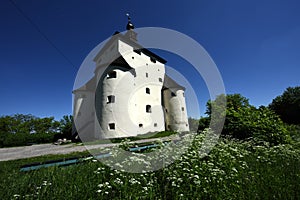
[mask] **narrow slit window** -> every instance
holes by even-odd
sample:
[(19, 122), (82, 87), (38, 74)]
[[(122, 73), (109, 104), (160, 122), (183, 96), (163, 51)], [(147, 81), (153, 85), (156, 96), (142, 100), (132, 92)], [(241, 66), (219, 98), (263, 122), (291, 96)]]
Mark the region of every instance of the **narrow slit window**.
[(108, 96), (107, 97), (107, 103), (114, 103), (115, 101), (115, 96), (114, 95), (110, 95)]
[(148, 88), (146, 88), (146, 94), (150, 94), (150, 89)]
[(146, 105), (146, 111), (147, 113), (151, 113), (151, 105)]
[(148, 78), (148, 73), (146, 73), (146, 78)]
[(107, 76), (108, 79), (113, 78), (117, 78), (117, 75), (116, 71), (112, 71), (108, 73)]
[(109, 123), (109, 129), (111, 130), (115, 130), (115, 123)]

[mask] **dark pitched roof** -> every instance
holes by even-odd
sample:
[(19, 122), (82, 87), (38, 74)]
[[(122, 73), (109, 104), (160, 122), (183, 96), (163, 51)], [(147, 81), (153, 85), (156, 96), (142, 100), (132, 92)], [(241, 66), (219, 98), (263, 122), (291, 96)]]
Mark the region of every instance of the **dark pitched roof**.
[(176, 82), (170, 77), (166, 75), (165, 74), (163, 86), (163, 90), (166, 89), (170, 89), (168, 88), (173, 89), (178, 89), (185, 90), (185, 87), (184, 87), (180, 85)]

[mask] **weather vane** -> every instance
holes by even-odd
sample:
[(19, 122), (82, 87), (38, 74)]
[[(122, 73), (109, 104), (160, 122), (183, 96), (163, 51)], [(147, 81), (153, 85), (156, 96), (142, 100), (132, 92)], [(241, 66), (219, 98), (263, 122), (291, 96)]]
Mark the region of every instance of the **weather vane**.
[(126, 15), (128, 19), (129, 23), (131, 21), (130, 14), (128, 13), (126, 13)]

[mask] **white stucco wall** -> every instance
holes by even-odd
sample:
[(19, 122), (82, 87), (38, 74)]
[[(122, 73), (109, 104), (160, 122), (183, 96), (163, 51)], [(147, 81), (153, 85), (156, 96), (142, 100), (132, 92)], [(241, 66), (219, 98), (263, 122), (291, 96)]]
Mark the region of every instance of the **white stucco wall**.
[[(95, 73), (96, 81), (95, 83), (96, 93), (86, 91), (84, 92), (80, 91), (74, 92), (74, 115), (77, 119), (76, 125), (77, 129), (86, 129), (84, 134), (91, 135), (92, 132), (94, 137), (99, 139), (134, 136), (151, 132), (163, 131), (167, 129), (178, 131), (189, 131), (184, 91), (179, 89), (176, 90), (176, 97), (172, 97), (170, 90), (164, 90), (162, 95), (162, 90), (165, 74), (165, 64), (155, 61), (142, 52), (138, 53), (134, 51), (133, 47), (120, 40), (116, 40), (100, 55), (99, 53), (95, 58), (96, 68)], [(122, 56), (129, 66), (116, 66), (116, 64), (108, 65), (119, 56)], [(112, 71), (116, 71), (116, 78), (108, 78), (106, 74)], [(109, 96), (113, 95), (115, 101), (110, 103), (107, 102)], [(162, 96), (166, 108), (169, 113), (165, 113), (162, 103)], [(146, 105), (151, 105), (151, 112), (146, 112)], [(150, 94), (146, 93), (146, 88), (150, 90)], [(109, 125), (114, 123), (114, 127)], [(84, 114), (81, 110), (85, 110)], [(88, 121), (89, 125), (85, 125)]]
[[(105, 67), (98, 66), (97, 75), (98, 81), (102, 81), (102, 102), (101, 117), (99, 117), (100, 127), (96, 124), (96, 130), (99, 131), (102, 129), (101, 138), (107, 138), (133, 136), (150, 132), (161, 131), (165, 130), (164, 115), (161, 103), (161, 92), (165, 70), (164, 65), (158, 61), (155, 63), (150, 60), (150, 58), (142, 53), (140, 55), (134, 52), (132, 47), (121, 41), (118, 41), (118, 50), (128, 64), (134, 69), (135, 73), (131, 73), (128, 71), (114, 68), (114, 66), (110, 66), (111, 69), (109, 71), (113, 70), (117, 72), (117, 78), (107, 78), (106, 76)], [(109, 95), (115, 95), (115, 103), (106, 103), (107, 99)], [(151, 105), (151, 113), (146, 112), (146, 106)], [(115, 127), (113, 131), (109, 127), (109, 123), (114, 123)], [(146, 94), (146, 88), (149, 88), (150, 94)]]
[[(165, 110), (166, 116), (166, 126), (167, 130), (172, 130), (181, 132), (184, 131), (189, 131), (188, 119), (187, 114), (185, 99), (184, 95), (184, 91), (180, 89), (167, 89), (163, 91), (163, 95), (165, 107), (166, 111)], [(174, 93), (174, 95), (171, 94)]]
[(82, 135), (84, 135), (86, 139), (93, 139), (94, 137), (94, 119), (95, 121), (94, 115), (94, 111), (90, 105), (94, 105), (94, 93), (91, 91), (85, 90), (87, 91), (74, 91), (74, 102), (73, 115), (75, 120), (74, 121), (77, 131)]

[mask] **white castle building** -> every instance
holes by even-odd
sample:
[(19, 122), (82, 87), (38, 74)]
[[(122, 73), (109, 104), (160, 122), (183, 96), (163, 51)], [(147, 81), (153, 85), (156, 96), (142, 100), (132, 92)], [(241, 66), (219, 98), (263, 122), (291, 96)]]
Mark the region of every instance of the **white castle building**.
[(94, 58), (95, 66), (94, 77), (81, 87), (73, 91), (74, 97), (74, 104), (73, 114), (76, 128), (80, 137), (100, 139), (134, 136), (154, 132), (169, 130), (181, 132), (190, 130), (189, 129), (185, 98), (185, 88), (181, 86), (165, 74), (165, 60), (137, 43), (137, 34), (134, 30), (134, 27), (129, 18), (126, 34), (115, 33)]

